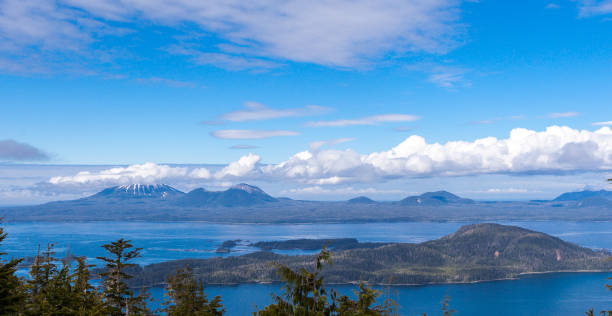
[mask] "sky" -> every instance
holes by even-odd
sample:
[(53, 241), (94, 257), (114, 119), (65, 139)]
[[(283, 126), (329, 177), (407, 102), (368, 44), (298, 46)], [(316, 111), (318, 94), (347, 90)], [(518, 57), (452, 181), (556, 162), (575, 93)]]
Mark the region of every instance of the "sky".
[(552, 197), (566, 191), (606, 187), (605, 179), (612, 176), (612, 1), (512, 1), (388, 0), (266, 1), (124, 0), (0, 0), (0, 205), (29, 204), (82, 196), (108, 186), (132, 183), (168, 183), (186, 191), (198, 187), (221, 189), (238, 182), (255, 183), (274, 195), (313, 199), (341, 199), (362, 195), (388, 200), (430, 190), (445, 189), (471, 198), (512, 200)]

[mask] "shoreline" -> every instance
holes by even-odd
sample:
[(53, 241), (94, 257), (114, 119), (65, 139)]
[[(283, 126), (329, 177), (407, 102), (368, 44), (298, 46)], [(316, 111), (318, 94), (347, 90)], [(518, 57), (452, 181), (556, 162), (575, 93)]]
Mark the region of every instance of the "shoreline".
[[(511, 281), (516, 281), (528, 276), (542, 276), (554, 274), (575, 274), (602, 273), (600, 274), (612, 273), (612, 270), (564, 270), (562, 271), (523, 272), (518, 274), (517, 277), (502, 278), (496, 279), (459, 282), (448, 282), (416, 283), (399, 284), (379, 283), (373, 283), (363, 282), (366, 284), (376, 287), (422, 287), (448, 285), (466, 285), (492, 282)], [(285, 284), (280, 281), (252, 281), (254, 282), (230, 283), (204, 283), (204, 287), (211, 286), (232, 287), (244, 285), (262, 285)], [(324, 284), (331, 286), (357, 286), (362, 282), (356, 281), (352, 281), (350, 282), (343, 282), (339, 283), (331, 282)], [(147, 288), (166, 287), (167, 283), (157, 283), (159, 284), (144, 286)], [(133, 288), (139, 288), (143, 286), (130, 287)]]

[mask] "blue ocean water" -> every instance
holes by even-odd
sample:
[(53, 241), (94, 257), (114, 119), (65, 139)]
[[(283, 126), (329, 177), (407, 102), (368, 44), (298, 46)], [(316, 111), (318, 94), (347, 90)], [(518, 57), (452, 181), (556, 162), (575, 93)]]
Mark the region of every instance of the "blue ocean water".
[[(382, 299), (391, 298), (397, 302), (399, 315), (421, 315), (425, 313), (430, 316), (441, 315), (441, 303), (447, 295), (450, 299), (450, 308), (458, 311), (454, 315), (477, 316), (560, 315), (583, 315), (590, 308), (597, 310), (612, 309), (612, 293), (605, 288), (606, 278), (612, 275), (604, 273), (556, 273), (543, 275), (531, 275), (515, 280), (498, 281), (467, 284), (416, 286), (398, 286), (377, 288), (383, 292)], [(205, 292), (209, 298), (217, 295), (221, 296), (228, 315), (250, 315), (256, 310), (272, 302), (271, 293), (282, 294), (281, 284), (245, 284), (234, 286), (207, 286)], [(334, 286), (343, 295), (351, 295), (357, 286), (339, 285)], [(155, 297), (163, 300), (163, 288), (154, 288), (150, 290)]]
[[(394, 223), (269, 225), (225, 224), (216, 224), (197, 222), (100, 222), (38, 223), (3, 223), (8, 235), (2, 246), (2, 250), (16, 257), (26, 257), (35, 255), (38, 246), (45, 247), (47, 243), (52, 242), (59, 257), (68, 251), (73, 254), (86, 256), (91, 263), (97, 263), (94, 257), (105, 255), (102, 244), (121, 238), (130, 239), (135, 247), (143, 247), (142, 257), (136, 261), (141, 265), (182, 258), (206, 258), (216, 256), (239, 255), (259, 250), (247, 245), (253, 242), (269, 240), (284, 240), (300, 238), (330, 238), (353, 237), (364, 242), (420, 242), (437, 238), (453, 232), (466, 223), (447, 222), (443, 223), (421, 222)], [(451, 298), (451, 307), (459, 311), (458, 315), (581, 315), (589, 307), (612, 309), (612, 293), (604, 288), (608, 273), (571, 273), (531, 276), (517, 280), (472, 284), (407, 287), (392, 287), (383, 289), (400, 304), (400, 315), (419, 315), (423, 312), (433, 315), (440, 314), (440, 301), (448, 294)], [(504, 222), (553, 235), (570, 242), (596, 249), (612, 249), (612, 222)], [(210, 295), (221, 295), (228, 309), (228, 315), (249, 315), (255, 305), (264, 306), (270, 302), (270, 293), (280, 291), (280, 284), (247, 284), (236, 286), (208, 286), (206, 292)], [(240, 240), (239, 245), (228, 254), (218, 254), (215, 250), (226, 240)], [(351, 286), (337, 286), (340, 292), (348, 294), (355, 288)], [(163, 299), (163, 289), (153, 288), (153, 294), (159, 299)]]

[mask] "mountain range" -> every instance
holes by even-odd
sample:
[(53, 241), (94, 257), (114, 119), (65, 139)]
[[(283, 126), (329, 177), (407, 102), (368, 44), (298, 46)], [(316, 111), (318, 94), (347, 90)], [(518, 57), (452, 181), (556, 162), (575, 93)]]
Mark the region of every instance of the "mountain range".
[(427, 192), (420, 195), (410, 196), (398, 201), (376, 201), (362, 195), (346, 201), (307, 201), (273, 197), (256, 186), (241, 183), (222, 191), (210, 191), (200, 187), (186, 193), (164, 184), (136, 184), (110, 187), (90, 196), (75, 200), (51, 202), (42, 205), (0, 208), (0, 215), (11, 221), (64, 221), (119, 220), (179, 221), (202, 220), (214, 222), (251, 223), (351, 222), (376, 221), (470, 221), (505, 220), (612, 220), (612, 192), (603, 190), (564, 193), (552, 200), (524, 201), (477, 201), (461, 197), (446, 191)]

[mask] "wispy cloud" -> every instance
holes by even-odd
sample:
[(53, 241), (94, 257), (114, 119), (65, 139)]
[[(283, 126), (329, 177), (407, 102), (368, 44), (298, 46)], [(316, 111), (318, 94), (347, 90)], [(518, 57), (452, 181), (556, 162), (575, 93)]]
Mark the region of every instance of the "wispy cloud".
[(187, 49), (177, 46), (173, 46), (166, 49), (166, 51), (172, 54), (185, 56), (193, 63), (199, 65), (210, 65), (228, 70), (235, 71), (248, 70), (257, 72), (261, 72), (280, 67), (281, 63), (259, 58), (247, 57), (225, 53), (215, 53), (205, 52), (195, 49)]
[(549, 113), (548, 116), (550, 118), (562, 118), (575, 117), (579, 115), (579, 113), (577, 112), (556, 112), (554, 113)]
[(467, 72), (467, 70), (462, 68), (457, 67), (441, 66), (435, 66), (429, 70), (428, 81), (437, 85), (443, 88), (450, 89), (452, 90), (461, 87), (465, 87), (471, 85), (470, 81), (466, 80), (465, 75)]
[(327, 140), (311, 142), (309, 146), (312, 151), (320, 150), (319, 149), (325, 146), (332, 146), (343, 143), (350, 142), (355, 140), (355, 138), (337, 138), (335, 139)]
[(489, 120), (484, 120), (472, 121), (471, 124), (476, 125), (489, 125), (494, 124), (500, 120), (498, 119), (487, 119)]
[(48, 160), (49, 156), (41, 150), (31, 145), (24, 143), (18, 142), (9, 138), (4, 140), (0, 140), (0, 160), (17, 161), (33, 161)]
[(546, 5), (545, 8), (548, 9), (558, 9), (561, 7), (558, 4), (554, 3), (550, 3)]
[(596, 122), (592, 123), (592, 125), (597, 126), (612, 126), (612, 121), (603, 121), (601, 122)]
[(146, 84), (161, 84), (173, 87), (188, 87), (192, 88), (196, 85), (192, 82), (177, 80), (167, 78), (157, 77), (148, 77), (146, 78), (135, 78), (134, 80), (139, 83)]
[(580, 17), (585, 17), (602, 15), (611, 14), (612, 12), (612, 0), (601, 0), (597, 1), (591, 0), (578, 0), (579, 14)]
[(332, 110), (330, 108), (314, 105), (308, 105), (301, 108), (279, 109), (273, 109), (256, 102), (246, 102), (244, 105), (245, 109), (231, 112), (221, 115), (220, 119), (236, 122), (252, 121), (293, 117), (299, 117), (323, 114)]
[(211, 132), (211, 136), (224, 139), (260, 139), (281, 136), (295, 136), (300, 134), (294, 131), (282, 130), (246, 130), (230, 129), (225, 130), (218, 130)]
[[(5, 0), (0, 2), (0, 32), (6, 47), (11, 47), (16, 56), (36, 55), (46, 61), (52, 60), (46, 53), (56, 51), (81, 52), (94, 49), (93, 43), (105, 36), (126, 33), (119, 25), (161, 26), (174, 28), (178, 31), (195, 28), (198, 34), (212, 34), (221, 42), (213, 46), (180, 49), (172, 46), (167, 50), (173, 54), (186, 56), (191, 62), (202, 65), (211, 65), (233, 70), (267, 69), (277, 67), (287, 61), (310, 63), (334, 67), (351, 68), (372, 64), (389, 55), (398, 56), (416, 53), (443, 54), (460, 45), (465, 27), (459, 22), (461, 1), (451, 0), (429, 1), (410, 1), (392, 0), (384, 2), (336, 0), (326, 1), (262, 1), (214, 0), (207, 1), (175, 0), (126, 1), (106, 0), (91, 1), (85, 0)], [(31, 58), (23, 58), (18, 62), (33, 62)], [(142, 28), (134, 27), (134, 32)], [(194, 37), (191, 42), (199, 42)]]
[(248, 149), (255, 149), (259, 148), (258, 146), (245, 144), (238, 144), (236, 145), (230, 146), (229, 149), (245, 150)]
[(319, 121), (307, 122), (305, 126), (316, 127), (339, 127), (361, 125), (375, 125), (384, 123), (395, 122), (411, 122), (420, 119), (420, 117), (414, 115), (404, 114), (383, 114), (354, 119), (344, 119), (328, 121)]

